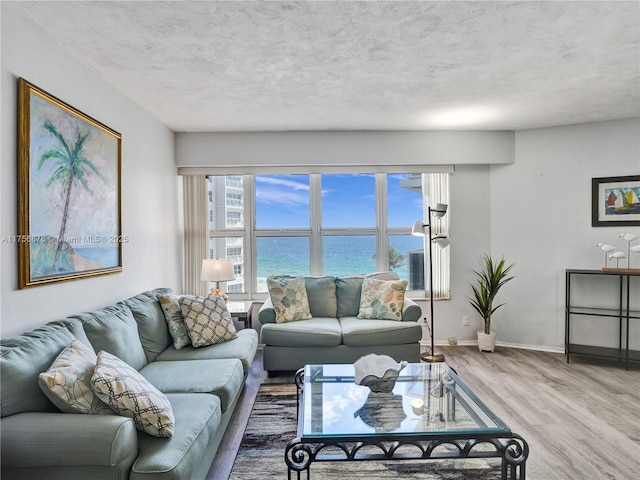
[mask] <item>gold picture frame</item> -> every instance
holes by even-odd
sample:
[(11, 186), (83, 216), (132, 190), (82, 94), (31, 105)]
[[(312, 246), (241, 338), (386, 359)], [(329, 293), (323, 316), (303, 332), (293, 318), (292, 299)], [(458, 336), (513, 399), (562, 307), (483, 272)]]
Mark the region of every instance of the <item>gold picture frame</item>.
[(18, 246), (18, 276), (19, 288), (23, 288), (122, 272), (122, 245), (128, 241), (121, 231), (121, 135), (115, 131), (20, 77), (18, 78), (18, 234), (12, 239)]

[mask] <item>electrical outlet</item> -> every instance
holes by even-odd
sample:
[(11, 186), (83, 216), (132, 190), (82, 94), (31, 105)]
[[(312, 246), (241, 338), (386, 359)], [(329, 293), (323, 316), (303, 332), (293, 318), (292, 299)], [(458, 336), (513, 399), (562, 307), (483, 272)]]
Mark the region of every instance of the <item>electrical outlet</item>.
[(470, 316), (468, 315), (463, 315), (462, 319), (463, 321), (463, 326), (469, 326), (470, 324)]
[(457, 346), (458, 343), (457, 338), (456, 338), (453, 337), (448, 339), (448, 344), (451, 346)]

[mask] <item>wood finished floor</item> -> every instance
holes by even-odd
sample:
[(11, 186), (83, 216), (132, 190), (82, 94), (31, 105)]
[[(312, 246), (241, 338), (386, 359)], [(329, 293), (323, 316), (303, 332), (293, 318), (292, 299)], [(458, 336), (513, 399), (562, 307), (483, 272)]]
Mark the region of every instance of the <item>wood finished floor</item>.
[[(618, 363), (575, 357), (567, 365), (565, 356), (561, 354), (498, 347), (494, 353), (480, 353), (476, 347), (439, 347), (437, 351), (445, 354), (447, 363), (455, 369), (463, 381), (516, 433), (520, 434), (529, 443), (530, 455), (527, 464), (527, 480), (640, 480), (640, 365), (633, 364), (628, 372)], [(252, 365), (244, 392), (208, 475), (208, 480), (227, 480), (229, 475), (260, 384), (267, 379), (260, 351)]]

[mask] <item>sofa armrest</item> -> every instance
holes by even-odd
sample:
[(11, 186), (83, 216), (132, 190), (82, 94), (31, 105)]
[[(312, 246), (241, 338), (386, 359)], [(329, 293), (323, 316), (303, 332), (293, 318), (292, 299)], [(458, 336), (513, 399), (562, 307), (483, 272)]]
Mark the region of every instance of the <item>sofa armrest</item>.
[(99, 415), (29, 412), (3, 417), (0, 421), (1, 462), (3, 469), (88, 466), (116, 468), (124, 473), (118, 478), (128, 478), (130, 469), (138, 455), (137, 431), (131, 419), (115, 415)]
[(406, 297), (404, 299), (402, 314), (402, 321), (418, 321), (422, 315), (422, 311), (420, 306), (416, 302)]
[(261, 324), (272, 323), (276, 323), (276, 313), (270, 298), (267, 298), (259, 310), (258, 315), (258, 319)]

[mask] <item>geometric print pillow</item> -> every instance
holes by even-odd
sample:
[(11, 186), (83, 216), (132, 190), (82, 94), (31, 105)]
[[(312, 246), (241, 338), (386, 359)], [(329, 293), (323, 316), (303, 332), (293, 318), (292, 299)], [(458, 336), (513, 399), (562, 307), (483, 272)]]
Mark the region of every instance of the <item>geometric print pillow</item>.
[(224, 301), (221, 297), (215, 296), (200, 297), (182, 296), (179, 301), (186, 328), (194, 348), (222, 343), (237, 338), (236, 330), (231, 316), (227, 309)]
[(191, 341), (184, 323), (184, 318), (181, 312), (181, 308), (179, 302), (181, 295), (169, 294), (158, 294), (157, 298), (160, 304), (168, 326), (169, 331), (174, 341), (174, 346), (176, 350), (180, 349), (191, 344)]
[(365, 278), (363, 281), (361, 298), (359, 312), (357, 317), (363, 319), (377, 319), (402, 320), (402, 312), (407, 281), (405, 280), (383, 280), (372, 278)]
[(58, 355), (47, 371), (39, 374), (38, 381), (40, 388), (53, 404), (61, 411), (67, 413), (96, 414), (103, 414), (114, 415), (113, 411), (93, 393), (90, 383), (96, 364), (96, 356), (93, 350), (80, 341), (74, 340)]
[(305, 281), (303, 276), (291, 277), (277, 277), (269, 276), (267, 279), (267, 286), (276, 316), (276, 323), (284, 323), (288, 322), (308, 319), (312, 318), (306, 290)]
[(111, 409), (119, 415), (132, 418), (137, 428), (151, 435), (158, 437), (168, 437), (173, 436), (175, 420), (171, 405), (167, 397), (143, 377), (139, 372), (119, 358), (104, 351), (100, 351), (97, 356), (97, 363), (91, 382), (94, 393), (103, 401), (109, 405)]

